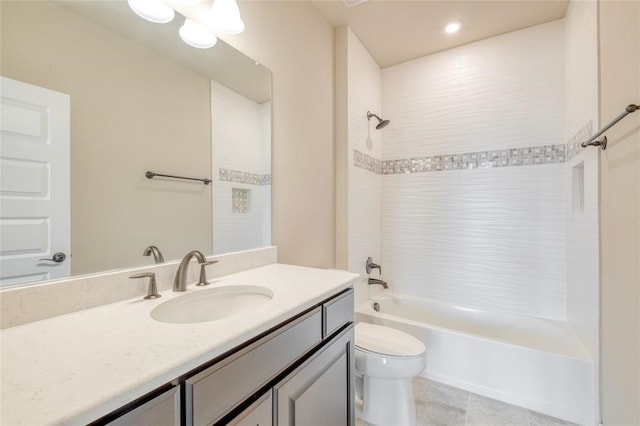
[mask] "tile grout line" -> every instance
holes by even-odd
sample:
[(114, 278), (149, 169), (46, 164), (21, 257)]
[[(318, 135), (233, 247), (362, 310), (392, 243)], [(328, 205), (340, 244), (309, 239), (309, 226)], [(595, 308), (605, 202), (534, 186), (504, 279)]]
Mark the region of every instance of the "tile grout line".
[(470, 409), (471, 393), (467, 391), (467, 408), (465, 414), (465, 426), (468, 426), (468, 421)]
[[(425, 392), (421, 393), (425, 398), (426, 405), (422, 409), (428, 408), (429, 404), (439, 401), (443, 404), (458, 409), (463, 410), (463, 420), (457, 416), (451, 417), (451, 412), (444, 413), (447, 417), (445, 423), (436, 423), (451, 426), (489, 426), (489, 424), (477, 423), (470, 423), (471, 403), (472, 397), (478, 397), (474, 406), (476, 415), (476, 420), (481, 422), (484, 417), (483, 410), (487, 403), (498, 406), (491, 409), (499, 418), (492, 418), (499, 424), (516, 424), (519, 426), (533, 426), (547, 424), (555, 426), (579, 426), (576, 424), (525, 408), (490, 398), (453, 386), (447, 385), (440, 383), (444, 387), (464, 392), (467, 399), (465, 411), (464, 403), (455, 403), (451, 398), (455, 399), (451, 395), (443, 397), (446, 399), (441, 401), (437, 398), (429, 398)], [(422, 379), (426, 381), (426, 388), (432, 387), (437, 388), (439, 382), (433, 382), (426, 379)], [(514, 414), (512, 408), (524, 412), (526, 416), (526, 420), (521, 417), (518, 413)], [(536, 422), (536, 415), (543, 416), (541, 422)], [(517, 416), (519, 423), (512, 422)], [(416, 392), (416, 406), (419, 399)], [(427, 425), (428, 423), (417, 423)], [(443, 421), (439, 416), (439, 421)], [(547, 421), (543, 420), (548, 417)]]

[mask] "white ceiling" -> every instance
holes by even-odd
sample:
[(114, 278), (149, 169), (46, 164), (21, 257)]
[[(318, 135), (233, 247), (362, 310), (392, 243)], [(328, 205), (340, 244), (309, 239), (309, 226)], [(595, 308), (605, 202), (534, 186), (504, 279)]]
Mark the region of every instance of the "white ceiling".
[[(564, 16), (568, 5), (568, 0), (504, 0), (496, 1), (474, 0), (461, 1), (453, 0), (370, 0), (349, 8), (340, 0), (310, 0), (320, 12), (333, 26), (348, 25), (361, 41), (382, 68), (394, 65), (440, 51), (501, 34), (559, 19)], [(451, 35), (444, 33), (443, 29), (446, 24), (454, 20), (462, 22), (462, 27), (459, 32)]]

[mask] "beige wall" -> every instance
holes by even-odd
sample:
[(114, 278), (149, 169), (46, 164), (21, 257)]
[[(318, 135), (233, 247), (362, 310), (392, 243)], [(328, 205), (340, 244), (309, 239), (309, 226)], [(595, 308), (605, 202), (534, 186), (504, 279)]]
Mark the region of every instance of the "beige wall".
[(335, 200), (334, 177), (334, 57), (333, 28), (327, 23), (310, 3), (294, 1), (252, 1), (240, 3), (241, 14), (246, 26), (245, 32), (237, 36), (224, 37), (226, 41), (272, 70), (273, 77), (272, 204), (273, 244), (278, 246), (279, 262), (318, 267), (333, 267), (335, 263)]
[(345, 26), (335, 27), (335, 154), (336, 186), (336, 267), (342, 269), (348, 269), (348, 231), (349, 193), (348, 189), (349, 177), (349, 169), (351, 154), (348, 148), (348, 76), (349, 28)]
[(168, 259), (175, 259), (195, 248), (211, 253), (211, 187), (202, 184), (145, 179), (144, 172), (148, 169), (163, 173), (210, 177), (210, 81), (61, 7), (47, 2), (6, 2), (2, 3), (1, 39), (2, 43), (1, 75), (68, 94), (71, 100), (71, 121), (72, 271), (74, 275), (152, 263), (152, 259), (141, 257), (146, 245), (157, 244)]
[[(226, 37), (226, 41), (267, 66), (273, 73), (273, 244), (279, 246), (279, 262), (321, 267), (335, 266), (335, 219), (333, 93), (333, 29), (308, 2), (278, 2), (242, 2), (240, 6), (246, 29), (242, 35)], [(131, 198), (125, 198), (120, 190), (100, 191), (100, 185), (73, 187), (75, 200), (80, 202), (78, 217), (88, 221), (76, 227), (74, 239), (80, 234), (87, 241), (115, 244), (124, 231), (119, 225), (118, 215), (103, 214), (108, 223), (100, 230), (92, 224), (99, 223), (101, 212), (107, 212), (107, 200), (120, 202), (125, 212), (136, 214), (144, 228), (152, 228), (155, 221), (148, 210), (163, 212), (167, 206), (190, 206), (192, 217), (180, 222), (173, 217), (161, 223), (188, 234), (189, 248), (209, 244), (210, 224), (200, 226), (201, 215), (210, 215), (210, 193), (194, 186), (184, 190), (183, 184), (151, 184), (140, 178), (140, 169), (151, 167), (176, 173), (188, 166), (191, 174), (206, 176), (209, 172), (208, 154), (204, 155), (200, 149), (184, 150), (184, 141), (197, 139), (208, 146), (209, 135), (204, 133), (187, 137), (182, 132), (196, 127), (188, 124), (187, 120), (204, 120), (204, 116), (193, 117), (183, 113), (195, 109), (185, 105), (185, 91), (197, 96), (202, 81), (193, 80), (190, 84), (175, 85), (147, 70), (139, 73), (154, 76), (148, 85), (161, 85), (173, 93), (163, 93), (163, 97), (175, 99), (172, 116), (181, 118), (179, 123), (163, 119), (163, 127), (157, 130), (150, 122), (134, 124), (123, 120), (138, 115), (121, 104), (116, 111), (103, 108), (105, 98), (118, 98), (122, 93), (104, 86), (98, 96), (89, 94), (94, 85), (84, 80), (88, 68), (68, 69), (57, 63), (60, 52), (40, 43), (28, 47), (51, 53), (38, 64), (24, 62), (23, 66), (50, 69), (46, 76), (25, 76), (28, 72), (3, 66), (2, 71), (7, 76), (72, 94), (72, 114), (96, 109), (104, 113), (98, 121), (115, 120), (121, 125), (109, 134), (93, 131), (96, 127), (84, 118), (72, 120), (72, 135), (78, 134), (80, 122), (86, 130), (81, 138), (72, 136), (74, 140), (95, 141), (96, 150), (91, 153), (95, 158), (116, 157), (118, 173), (109, 177), (125, 184), (133, 182)], [(106, 58), (114, 55), (113, 46), (92, 39), (89, 21), (67, 26), (65, 30), (53, 31), (45, 14), (28, 15), (56, 39), (69, 37), (67, 46), (83, 45), (84, 55), (99, 52), (101, 66), (106, 64)], [(162, 145), (167, 147), (169, 155), (162, 161), (151, 160), (141, 168), (130, 165), (127, 156), (133, 151), (151, 156)], [(92, 180), (106, 175), (106, 162), (99, 162), (95, 168), (76, 160), (73, 172), (74, 178), (89, 173)], [(141, 237), (131, 244), (137, 252), (152, 242), (168, 248), (170, 241), (149, 241)], [(120, 63), (135, 61), (142, 53), (130, 49), (126, 57), (111, 58)], [(158, 102), (152, 101), (139, 108), (150, 112), (147, 117), (158, 115)], [(151, 67), (163, 58), (150, 54), (139, 61)], [(97, 253), (96, 246), (77, 245), (77, 253)], [(9, 26), (19, 32), (21, 25), (12, 25), (3, 18), (3, 44)], [(3, 64), (10, 54), (16, 59), (22, 56), (18, 51), (6, 52), (3, 47)], [(81, 26), (86, 35), (77, 38), (69, 29)], [(141, 138), (156, 141), (152, 146), (140, 145)], [(92, 104), (91, 108), (79, 107), (81, 99)], [(151, 197), (150, 203), (142, 203), (142, 193)], [(104, 74), (119, 74), (112, 69), (101, 69)], [(137, 89), (141, 103), (145, 96)], [(184, 253), (181, 245), (175, 252)], [(172, 70), (179, 74), (185, 70)], [(70, 84), (77, 85), (73, 91)]]
[[(627, 117), (607, 133), (609, 145), (600, 155), (600, 179), (601, 195), (600, 199), (601, 265), (601, 359), (602, 417), (605, 425), (640, 425), (640, 195), (640, 111)], [(600, 110), (601, 124), (605, 124), (620, 113), (627, 104), (640, 103), (640, 2), (611, 1), (601, 0), (599, 5), (600, 67)]]

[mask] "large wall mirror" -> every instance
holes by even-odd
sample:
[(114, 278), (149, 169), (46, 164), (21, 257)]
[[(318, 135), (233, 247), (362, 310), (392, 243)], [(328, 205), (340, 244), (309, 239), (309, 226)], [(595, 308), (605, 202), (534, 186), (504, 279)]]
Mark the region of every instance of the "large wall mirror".
[[(2, 130), (0, 199), (2, 236), (0, 284), (4, 287), (155, 263), (153, 256), (142, 256), (148, 246), (157, 246), (167, 261), (181, 258), (195, 248), (209, 255), (269, 246), (271, 242), (271, 71), (221, 41), (209, 49), (197, 49), (184, 44), (177, 35), (183, 19), (179, 15), (169, 24), (154, 24), (138, 18), (124, 1), (4, 1), (0, 1), (1, 21)], [(57, 130), (58, 110), (67, 108), (68, 146), (62, 162), (67, 161), (68, 172), (55, 182), (57, 162), (44, 157), (54, 145), (48, 137), (66, 133)], [(56, 228), (45, 209), (61, 210), (56, 197), (66, 189), (68, 194), (62, 228)], [(147, 179), (145, 172), (206, 179), (212, 183), (161, 177)], [(55, 253), (68, 251), (64, 262), (50, 261)], [(55, 240), (61, 232), (68, 241), (68, 249)]]

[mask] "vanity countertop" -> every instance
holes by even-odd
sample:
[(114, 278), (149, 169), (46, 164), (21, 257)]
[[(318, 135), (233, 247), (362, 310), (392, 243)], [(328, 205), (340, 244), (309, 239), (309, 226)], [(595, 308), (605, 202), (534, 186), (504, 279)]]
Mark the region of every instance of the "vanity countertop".
[[(272, 300), (246, 314), (215, 321), (191, 324), (172, 324), (155, 321), (149, 315), (151, 310), (160, 304), (186, 293), (163, 292), (161, 298), (154, 300), (132, 299), (7, 329), (0, 332), (0, 366), (1, 380), (0, 423), (7, 426), (22, 425), (61, 424), (78, 425), (90, 422), (163, 385), (269, 329), (353, 284), (359, 275), (339, 270), (325, 270), (279, 264), (273, 264), (213, 280), (205, 289), (225, 285), (259, 285), (271, 289), (275, 295)], [(189, 285), (187, 292), (202, 291), (197, 286)]]

